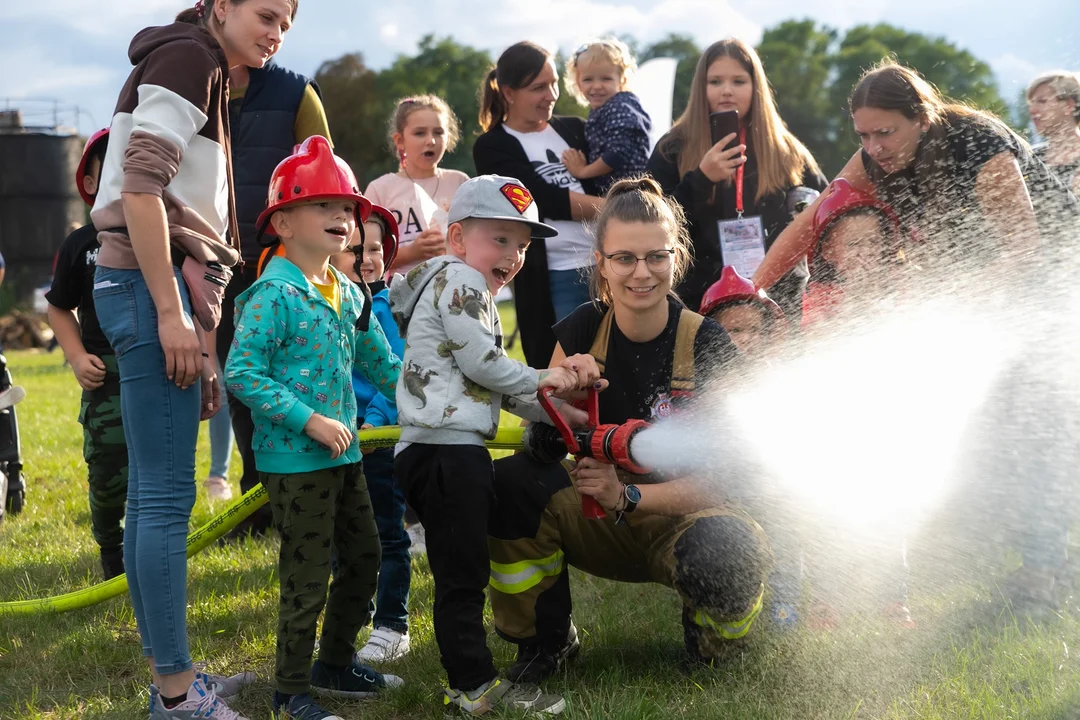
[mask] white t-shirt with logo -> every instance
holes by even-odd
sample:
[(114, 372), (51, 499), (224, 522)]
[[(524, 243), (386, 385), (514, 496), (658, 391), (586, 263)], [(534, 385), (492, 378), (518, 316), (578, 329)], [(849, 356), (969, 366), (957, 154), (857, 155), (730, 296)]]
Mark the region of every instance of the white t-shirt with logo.
[[(561, 160), (562, 154), (571, 147), (548, 123), (544, 130), (530, 133), (521, 133), (503, 125), (504, 131), (518, 140), (533, 167), (545, 182), (572, 191), (584, 194), (584, 190), (579, 180), (571, 175)], [(548, 266), (548, 270), (573, 270), (591, 265), (593, 261), (593, 241), (580, 221), (566, 220), (552, 220), (541, 216), (542, 221), (556, 228), (560, 234), (545, 241)]]
[[(436, 177), (413, 180), (395, 173), (384, 175), (372, 181), (364, 192), (364, 196), (372, 202), (390, 210), (398, 220), (400, 236), (399, 243), (402, 248), (413, 242), (420, 233), (432, 227), (437, 227), (445, 234), (447, 230), (447, 221), (449, 207), (456, 190), (469, 179), (466, 174), (456, 170), (438, 169)], [(405, 274), (418, 263), (395, 266), (393, 273)]]

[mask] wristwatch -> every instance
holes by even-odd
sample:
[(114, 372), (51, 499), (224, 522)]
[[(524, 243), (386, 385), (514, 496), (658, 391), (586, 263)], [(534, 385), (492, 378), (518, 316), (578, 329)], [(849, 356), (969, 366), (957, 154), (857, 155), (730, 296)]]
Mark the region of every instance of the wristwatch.
[(629, 513), (635, 510), (641, 499), (641, 493), (639, 489), (636, 485), (630, 484), (624, 486), (624, 493), (625, 505), (622, 511), (624, 513)]

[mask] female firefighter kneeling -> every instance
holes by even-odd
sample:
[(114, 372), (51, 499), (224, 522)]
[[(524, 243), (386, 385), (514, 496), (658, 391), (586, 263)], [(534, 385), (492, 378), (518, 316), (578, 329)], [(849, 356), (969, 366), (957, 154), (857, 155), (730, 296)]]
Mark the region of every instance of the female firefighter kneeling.
[[(681, 595), (685, 643), (692, 659), (706, 661), (728, 653), (736, 640), (744, 637), (760, 611), (771, 554), (763, 531), (747, 514), (722, 502), (715, 487), (696, 477), (663, 478), (629, 474), (586, 457), (570, 473), (560, 464), (542, 464), (523, 454), (495, 461), (495, 489), (499, 507), (489, 526), (491, 571), (490, 596), (497, 630), (502, 638), (519, 645), (517, 660), (507, 673), (513, 681), (537, 682), (553, 673), (581, 647), (572, 620), (568, 565), (599, 577), (626, 582), (656, 582), (673, 588)], [(621, 424), (631, 419), (657, 420), (692, 404), (695, 393), (733, 361), (738, 352), (719, 324), (689, 311), (670, 291), (689, 261), (682, 211), (651, 178), (621, 180), (611, 188), (595, 228), (596, 260), (591, 286), (598, 303), (582, 305), (554, 328), (558, 341), (551, 364), (579, 352), (594, 355), (610, 385), (599, 400), (599, 423)], [(586, 519), (582, 512), (582, 493), (593, 497), (608, 511), (603, 519)]]

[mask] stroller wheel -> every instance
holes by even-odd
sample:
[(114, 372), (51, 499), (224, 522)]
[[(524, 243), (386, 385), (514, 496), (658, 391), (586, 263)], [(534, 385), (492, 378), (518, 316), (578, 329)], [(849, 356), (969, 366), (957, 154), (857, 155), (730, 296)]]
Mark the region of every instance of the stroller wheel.
[(18, 478), (14, 483), (9, 481), (6, 496), (6, 509), (11, 516), (18, 515), (23, 509), (25, 502), (25, 486), (21, 472)]

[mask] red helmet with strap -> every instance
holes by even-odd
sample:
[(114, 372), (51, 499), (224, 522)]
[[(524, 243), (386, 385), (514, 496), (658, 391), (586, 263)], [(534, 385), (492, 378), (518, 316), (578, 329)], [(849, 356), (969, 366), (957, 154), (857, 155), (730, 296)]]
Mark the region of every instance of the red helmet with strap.
[(893, 209), (872, 195), (854, 188), (849, 181), (843, 178), (836, 178), (824, 192), (813, 219), (813, 234), (814, 240), (809, 253), (811, 258), (816, 254), (821, 242), (829, 228), (845, 214), (858, 209), (872, 209), (884, 215), (893, 231), (893, 242), (898, 241), (900, 233), (900, 222)]
[(384, 223), (386, 229), (383, 235), (382, 243), (384, 262), (384, 268), (388, 270), (391, 266), (398, 250), (399, 236), (399, 226), (393, 212), (379, 205), (371, 204), (371, 216), (377, 215)]
[(333, 199), (346, 199), (356, 202), (356, 221), (359, 226), (370, 216), (371, 204), (360, 192), (356, 178), (346, 162), (334, 155), (328, 139), (317, 135), (306, 139), (293, 154), (281, 162), (273, 172), (269, 186), (267, 207), (260, 215), (256, 224), (261, 242), (263, 235), (276, 235), (270, 222), (271, 216), (277, 211), (300, 202), (308, 202)]
[(100, 143), (107, 143), (110, 130), (111, 129), (107, 127), (97, 131), (90, 136), (86, 143), (75, 175), (76, 179), (77, 189), (81, 197), (88, 206), (93, 206), (95, 199), (86, 192), (83, 181), (87, 173), (90, 158), (97, 149)]
[(765, 291), (756, 287), (752, 281), (741, 276), (733, 266), (728, 265), (723, 268), (720, 279), (709, 288), (704, 295), (699, 314), (709, 317), (725, 305), (738, 302), (755, 302), (773, 314), (776, 319), (781, 319), (785, 317), (782, 310), (776, 302), (769, 298)]

